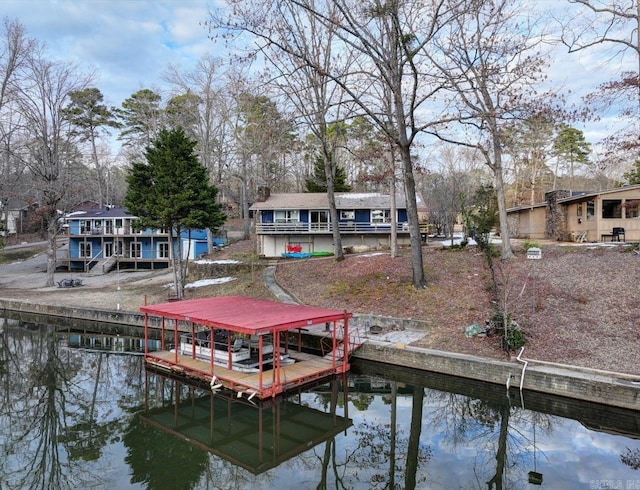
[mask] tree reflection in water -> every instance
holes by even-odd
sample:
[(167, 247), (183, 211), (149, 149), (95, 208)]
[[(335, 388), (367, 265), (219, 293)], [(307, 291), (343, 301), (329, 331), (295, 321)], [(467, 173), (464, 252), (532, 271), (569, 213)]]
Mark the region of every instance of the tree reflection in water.
[[(24, 328), (4, 320), (0, 344), (0, 362), (3, 377), (2, 429), (6, 436), (0, 440), (3, 463), (0, 467), (0, 479), (8, 488), (35, 489), (55, 489), (95, 487), (105, 484), (104, 471), (98, 463), (91, 469), (85, 463), (89, 461), (100, 462), (102, 449), (119, 436), (124, 421), (119, 417), (105, 418), (103, 413), (98, 416), (99, 411), (114, 411), (108, 394), (109, 382), (105, 375), (103, 354), (84, 355), (62, 347), (55, 327), (47, 326)], [(120, 357), (116, 371), (126, 373), (129, 359)], [(137, 359), (132, 365), (141, 366)]]
[(38, 327), (3, 320), (0, 329), (0, 489), (131, 488), (163, 489), (168, 488), (228, 488), (365, 489), (472, 488), (496, 490), (525, 487), (532, 474), (550, 488), (584, 488), (591, 480), (640, 481), (640, 431), (636, 412), (533, 393), (506, 392), (503, 386), (481, 384), (420, 371), (384, 369), (374, 363), (354, 363), (350, 375), (281, 400), (253, 406), (245, 400), (239, 405), (211, 392), (208, 386), (199, 387), (145, 371), (142, 357), (73, 349), (53, 326)]

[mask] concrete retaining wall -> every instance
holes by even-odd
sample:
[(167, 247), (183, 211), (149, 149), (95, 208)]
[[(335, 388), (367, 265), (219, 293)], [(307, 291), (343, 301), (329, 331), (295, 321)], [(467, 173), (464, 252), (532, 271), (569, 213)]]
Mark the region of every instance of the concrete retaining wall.
[[(640, 377), (636, 376), (556, 365), (529, 360), (522, 378), (524, 363), (493, 360), (473, 356), (385, 343), (370, 340), (357, 350), (353, 357), (368, 360), (488, 382), (510, 387), (511, 390), (519, 390), (521, 381), (523, 390), (528, 390), (578, 399), (585, 401), (636, 410), (640, 410)], [(526, 356), (521, 357), (526, 360)]]
[(110, 323), (117, 323), (141, 327), (144, 327), (144, 315), (140, 313), (134, 312), (115, 310), (98, 310), (94, 308), (72, 307), (42, 304), (34, 303), (30, 301), (25, 301), (0, 298), (0, 310), (6, 310), (51, 316), (90, 321)]
[[(369, 340), (354, 353), (353, 357), (372, 361), (488, 382), (518, 390), (522, 381), (522, 389), (567, 397), (590, 402), (636, 410), (640, 410), (640, 377), (614, 373), (556, 365), (529, 360), (522, 380), (524, 363), (520, 362), (499, 361), (467, 355), (412, 347), (401, 344), (392, 344), (373, 340)], [(140, 327), (144, 326), (144, 315), (134, 312), (37, 304), (30, 302), (0, 298), (0, 310), (4, 310), (87, 321)], [(389, 319), (390, 324), (382, 323), (379, 317), (359, 317), (358, 321), (366, 321), (383, 326), (398, 324), (396, 319)], [(158, 328), (160, 323), (158, 318), (150, 317), (150, 325)]]

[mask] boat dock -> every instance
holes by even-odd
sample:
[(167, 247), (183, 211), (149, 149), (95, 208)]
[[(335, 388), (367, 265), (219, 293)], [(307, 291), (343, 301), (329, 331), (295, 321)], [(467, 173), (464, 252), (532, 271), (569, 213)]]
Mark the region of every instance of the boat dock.
[[(341, 311), (234, 296), (197, 299), (143, 306), (139, 309), (145, 314), (145, 340), (149, 334), (149, 316), (161, 317), (161, 350), (153, 352), (145, 352), (145, 362), (157, 368), (210, 383), (212, 390), (226, 389), (233, 390), (238, 396), (265, 399), (335, 374), (343, 373), (349, 370), (349, 355), (359, 344), (350, 336), (349, 323), (352, 313)], [(324, 332), (323, 344), (327, 351), (317, 355), (302, 351), (300, 339), (303, 332), (313, 328)], [(217, 339), (221, 331), (229, 343), (222, 350)], [(247, 368), (247, 359), (251, 359), (251, 369)], [(184, 324), (188, 325), (189, 333), (184, 332)], [(179, 331), (179, 321), (183, 325)]]

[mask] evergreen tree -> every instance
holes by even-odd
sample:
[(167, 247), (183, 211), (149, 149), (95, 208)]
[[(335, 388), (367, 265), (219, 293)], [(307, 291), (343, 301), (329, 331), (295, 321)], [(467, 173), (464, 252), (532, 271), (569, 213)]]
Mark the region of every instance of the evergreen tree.
[[(589, 164), (589, 155), (591, 152), (590, 144), (585, 139), (582, 131), (564, 124), (561, 124), (553, 145), (553, 152), (558, 159), (566, 163), (569, 168), (569, 187), (571, 188), (573, 184), (574, 168), (576, 164), (580, 164), (585, 165)], [(556, 182), (554, 176), (554, 190), (556, 187)], [(556, 166), (556, 177), (557, 175), (557, 164)]]
[[(327, 192), (327, 181), (325, 171), (325, 160), (323, 156), (319, 155), (316, 159), (314, 166), (314, 173), (312, 177), (305, 180), (305, 187), (307, 192), (318, 193), (323, 193)], [(345, 168), (338, 165), (334, 167), (334, 192), (351, 192), (351, 186), (345, 181), (347, 180)]]
[[(206, 169), (199, 161), (194, 151), (197, 142), (187, 137), (181, 127), (173, 130), (161, 130), (157, 137), (145, 151), (146, 162), (137, 162), (133, 164), (127, 180), (128, 188), (124, 201), (130, 212), (139, 218), (137, 225), (141, 228), (166, 229), (169, 233), (170, 253), (174, 270), (175, 287), (178, 298), (183, 299), (187, 267), (187, 262), (182, 251), (180, 236), (183, 231), (208, 228), (213, 232), (227, 219), (216, 200), (218, 189), (209, 183)], [(177, 238), (178, 249), (174, 251), (174, 238)]]
[(92, 87), (72, 92), (69, 95), (71, 102), (63, 112), (74, 127), (73, 134), (79, 136), (80, 140), (89, 142), (91, 151), (91, 157), (96, 170), (97, 193), (97, 200), (100, 206), (111, 203), (107, 192), (107, 178), (108, 168), (98, 155), (97, 144), (100, 134), (108, 132), (108, 128), (117, 128), (121, 126), (116, 119), (117, 110), (112, 107), (110, 108), (103, 104), (104, 96), (98, 88)]
[(151, 144), (152, 140), (156, 137), (160, 125), (163, 112), (160, 106), (161, 96), (149, 89), (141, 89), (133, 94), (122, 103), (122, 107), (118, 115), (121, 121), (121, 131), (119, 139), (123, 141), (125, 146), (128, 146), (135, 150), (141, 149)]
[(633, 167), (628, 173), (623, 174), (623, 178), (631, 185), (640, 184), (640, 160), (636, 160), (633, 165)]

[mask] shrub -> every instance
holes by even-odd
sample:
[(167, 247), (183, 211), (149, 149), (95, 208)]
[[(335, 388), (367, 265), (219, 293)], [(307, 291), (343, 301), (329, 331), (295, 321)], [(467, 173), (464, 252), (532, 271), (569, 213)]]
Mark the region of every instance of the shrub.
[(518, 323), (512, 320), (509, 314), (507, 316), (507, 322), (508, 328), (505, 329), (504, 322), (504, 318), (501, 312), (495, 311), (493, 316), (488, 322), (491, 328), (494, 332), (502, 337), (501, 343), (504, 350), (509, 351), (516, 350), (522, 347), (525, 343), (525, 338), (524, 333)]
[(524, 248), (525, 250), (529, 250), (531, 248), (541, 248), (540, 244), (537, 242), (532, 242), (528, 240), (525, 240), (524, 244)]

